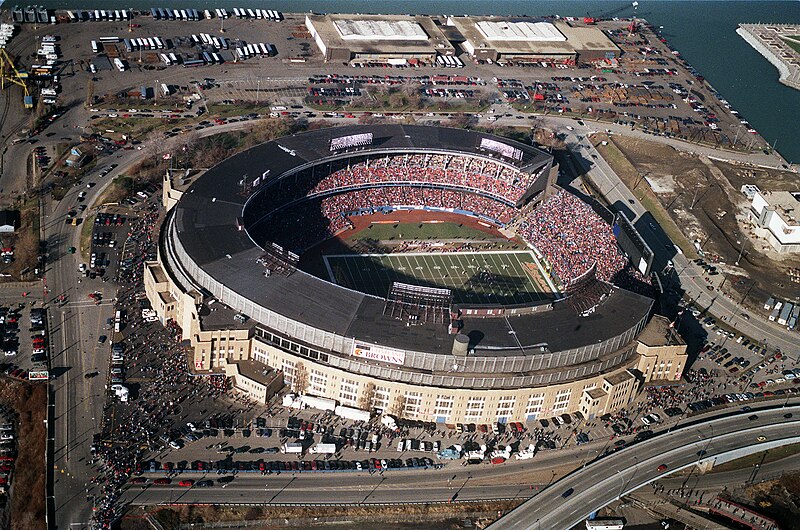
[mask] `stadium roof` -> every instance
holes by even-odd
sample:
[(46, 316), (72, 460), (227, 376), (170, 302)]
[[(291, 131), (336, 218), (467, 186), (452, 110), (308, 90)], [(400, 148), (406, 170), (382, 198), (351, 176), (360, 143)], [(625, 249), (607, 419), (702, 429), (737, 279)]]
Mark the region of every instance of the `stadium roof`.
[[(446, 354), (450, 353), (453, 339), (443, 324), (410, 325), (383, 315), (384, 300), (337, 286), (302, 271), (286, 276), (275, 274), (265, 278), (263, 267), (256, 262), (263, 252), (238, 225), (248, 195), (240, 184), (245, 174), (251, 179), (269, 170), (269, 179), (329, 156), (329, 143), (331, 138), (372, 131), (375, 141), (371, 149), (445, 149), (473, 154), (480, 138), (490, 136), (475, 132), (434, 127), (381, 125), (334, 128), (295, 135), (257, 146), (224, 161), (201, 176), (186, 191), (174, 209), (175, 228), (182, 247), (203, 272), (240, 296), (286, 317), (346, 337), (352, 337), (395, 348)], [(547, 343), (553, 352), (595, 343), (616, 336), (635, 325), (649, 312), (651, 299), (618, 289), (591, 316), (580, 318), (562, 304), (556, 304), (554, 311), (504, 318), (466, 318), (464, 330), (482, 336), (477, 348), (509, 349), (506, 353), (521, 353), (518, 347)], [(523, 163), (540, 166), (549, 163), (550, 155), (535, 148), (493, 136), (497, 141), (508, 142), (524, 151)]]

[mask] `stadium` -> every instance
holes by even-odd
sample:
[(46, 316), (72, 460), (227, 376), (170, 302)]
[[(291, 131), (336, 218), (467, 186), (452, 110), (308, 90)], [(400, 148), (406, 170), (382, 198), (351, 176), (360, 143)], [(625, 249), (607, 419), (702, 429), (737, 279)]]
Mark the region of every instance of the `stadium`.
[(571, 413), (590, 418), (620, 409), (650, 380), (678, 380), (685, 364), (685, 345), (664, 319), (653, 315), (653, 289), (616, 244), (615, 229), (585, 201), (555, 185), (557, 171), (550, 153), (525, 144), (480, 132), (429, 126), (379, 125), (329, 128), (286, 137), (251, 148), (203, 172), (165, 175), (163, 197), (167, 214), (160, 233), (158, 259), (145, 265), (144, 283), (147, 297), (163, 322), (176, 325), (191, 346), (191, 364), (197, 373), (226, 373), (237, 389), (264, 403), (286, 385), (295, 394), (323, 398), (340, 406), (428, 421), (477, 423), (527, 421)]

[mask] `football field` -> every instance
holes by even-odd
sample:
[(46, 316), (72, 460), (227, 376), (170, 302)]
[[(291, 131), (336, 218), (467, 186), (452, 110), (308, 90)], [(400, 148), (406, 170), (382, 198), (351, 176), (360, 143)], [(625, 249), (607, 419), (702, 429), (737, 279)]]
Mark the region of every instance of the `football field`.
[(535, 303), (553, 298), (553, 294), (533, 254), (528, 251), (498, 251), (492, 252), (416, 253), (345, 255), (324, 255), (324, 261), (330, 280), (338, 285), (382, 297), (387, 295), (392, 282), (400, 282), (422, 286), (452, 289), (455, 304), (497, 304), (510, 305)]

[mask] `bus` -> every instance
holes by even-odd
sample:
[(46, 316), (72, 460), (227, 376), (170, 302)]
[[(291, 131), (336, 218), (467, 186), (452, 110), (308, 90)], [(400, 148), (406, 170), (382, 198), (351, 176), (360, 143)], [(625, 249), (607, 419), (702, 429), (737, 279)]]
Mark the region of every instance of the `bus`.
[(205, 60), (201, 60), (197, 59), (199, 60), (194, 60), (184, 61), (182, 66), (186, 68), (197, 67), (205, 65)]
[(120, 42), (120, 37), (106, 36), (104, 37), (100, 37), (98, 40), (102, 43), (116, 43)]
[(133, 51), (133, 47), (130, 39), (126, 38), (125, 37), (124, 42), (126, 49), (127, 52), (130, 53)]

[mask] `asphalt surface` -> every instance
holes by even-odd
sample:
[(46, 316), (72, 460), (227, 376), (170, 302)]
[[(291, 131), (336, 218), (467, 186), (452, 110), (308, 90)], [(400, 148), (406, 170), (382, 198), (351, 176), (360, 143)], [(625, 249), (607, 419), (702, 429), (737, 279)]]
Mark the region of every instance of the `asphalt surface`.
[[(767, 443), (779, 440), (799, 441), (800, 423), (800, 406), (758, 411), (756, 420), (748, 420), (749, 411), (673, 430), (632, 446), (584, 467), (555, 483), (487, 528), (494, 530), (511, 530), (544, 528), (554, 530), (571, 528), (593, 512), (626, 494), (662, 477), (666, 473), (680, 469), (729, 451), (748, 448), (753, 452), (761, 451)], [(663, 464), (667, 466), (666, 471), (657, 470)], [(788, 420), (783, 414), (794, 413)], [(703, 456), (698, 451), (706, 451)]]

